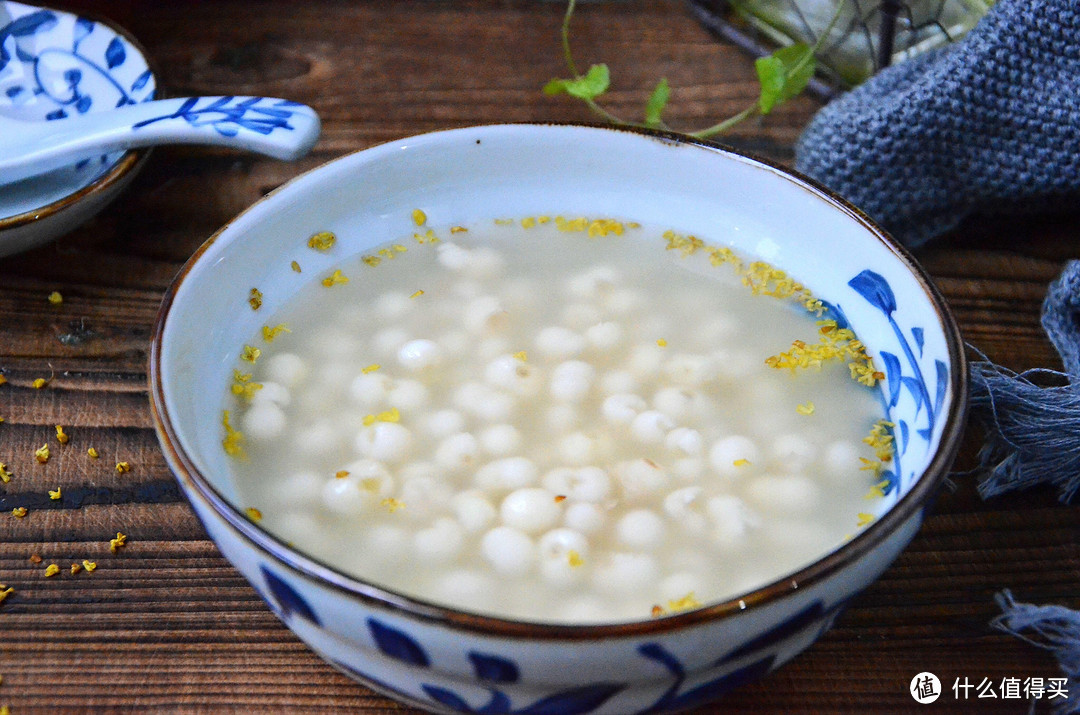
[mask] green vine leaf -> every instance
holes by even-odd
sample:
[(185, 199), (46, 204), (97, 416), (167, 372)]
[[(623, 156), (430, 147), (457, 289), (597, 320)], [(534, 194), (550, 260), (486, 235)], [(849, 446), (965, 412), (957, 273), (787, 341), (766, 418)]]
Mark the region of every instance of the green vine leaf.
[(779, 49), (770, 56), (758, 58), (755, 62), (755, 68), (760, 84), (760, 95), (758, 103), (761, 114), (766, 115), (783, 102), (801, 93), (813, 75), (815, 68), (815, 61), (812, 48), (801, 43)]
[(662, 113), (670, 98), (670, 89), (669, 84), (665, 77), (658, 82), (647, 103), (645, 113), (645, 123), (647, 127), (656, 128), (662, 124)]
[(584, 76), (568, 79), (553, 79), (543, 88), (544, 94), (553, 95), (564, 93), (577, 98), (585, 100), (592, 100), (604, 94), (608, 89), (610, 82), (609, 70), (606, 64), (593, 64)]

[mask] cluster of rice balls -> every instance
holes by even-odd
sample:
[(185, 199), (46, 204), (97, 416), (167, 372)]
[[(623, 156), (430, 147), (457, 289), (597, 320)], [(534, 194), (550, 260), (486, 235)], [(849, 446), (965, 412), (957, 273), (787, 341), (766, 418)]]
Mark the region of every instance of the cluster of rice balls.
[(342, 282), (312, 282), (268, 324), (288, 326), (261, 346), (246, 397), (235, 411), (248, 458), (234, 461), (238, 492), (265, 528), (338, 569), (406, 594), (460, 609), (522, 620), (571, 623), (640, 620), (730, 597), (784, 575), (831, 550), (852, 530), (871, 477), (860, 472), (861, 438), (880, 413), (871, 391), (850, 381), (842, 368), (795, 376), (765, 367), (764, 358), (816, 327), (804, 310), (749, 292), (723, 271), (664, 250), (648, 229), (630, 228), (591, 238), (563, 226), (471, 226), (437, 240), (432, 238), (341, 261)]

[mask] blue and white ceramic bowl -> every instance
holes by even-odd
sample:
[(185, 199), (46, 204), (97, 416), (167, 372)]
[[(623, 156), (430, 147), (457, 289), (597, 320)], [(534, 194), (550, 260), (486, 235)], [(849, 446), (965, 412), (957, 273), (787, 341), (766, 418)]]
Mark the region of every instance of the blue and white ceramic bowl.
[[(156, 80), (139, 45), (125, 31), (104, 21), (79, 16), (66, 12), (0, 0), (0, 116), (16, 119), (61, 122), (68, 116), (111, 109), (121, 105), (145, 102), (155, 98)], [(0, 257), (25, 250), (62, 235), (98, 212), (132, 180), (149, 152), (145, 151), (117, 152), (14, 183), (0, 186)]]
[[(165, 456), (210, 536), (288, 626), (330, 664), (377, 690), (430, 710), (497, 713), (604, 713), (663, 712), (689, 707), (772, 671), (815, 641), (849, 601), (879, 575), (912, 539), (957, 450), (966, 404), (966, 365), (956, 327), (934, 285), (907, 253), (858, 211), (801, 176), (724, 148), (669, 134), (580, 126), (512, 125), (470, 128), (418, 136), (346, 156), (298, 178), (252, 206), (204, 244), (182, 271), (163, 302), (152, 344), (150, 387), (156, 425)], [(880, 394), (896, 430), (897, 450), (883, 516), (847, 543), (796, 573), (730, 600), (655, 620), (609, 625), (568, 626), (521, 623), (426, 603), (353, 578), (288, 546), (246, 519), (234, 495), (220, 433), (220, 406), (239, 341), (258, 330), (260, 317), (245, 307), (251, 286), (277, 286), (264, 292), (264, 316), (289, 299), (306, 279), (290, 271), (290, 260), (303, 260), (304, 277), (322, 273), (341, 257), (409, 233), (409, 213), (419, 205), (441, 224), (552, 212), (626, 217), (727, 241), (733, 248), (761, 256), (798, 277), (854, 327), (886, 374)], [(342, 249), (333, 256), (313, 253), (304, 242), (316, 230), (334, 230)]]

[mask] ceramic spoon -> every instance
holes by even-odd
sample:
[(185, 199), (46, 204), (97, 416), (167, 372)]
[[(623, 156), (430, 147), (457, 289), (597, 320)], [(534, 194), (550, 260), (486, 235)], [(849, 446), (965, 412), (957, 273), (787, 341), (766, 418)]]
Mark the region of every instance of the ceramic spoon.
[(86, 159), (117, 151), (163, 144), (211, 144), (258, 152), (283, 160), (293, 160), (307, 154), (320, 134), (320, 121), (313, 108), (286, 100), (260, 97), (236, 97), (222, 96), (167, 99), (123, 106), (113, 110), (78, 115), (55, 121), (26, 121), (0, 117), (0, 185), (37, 175)]

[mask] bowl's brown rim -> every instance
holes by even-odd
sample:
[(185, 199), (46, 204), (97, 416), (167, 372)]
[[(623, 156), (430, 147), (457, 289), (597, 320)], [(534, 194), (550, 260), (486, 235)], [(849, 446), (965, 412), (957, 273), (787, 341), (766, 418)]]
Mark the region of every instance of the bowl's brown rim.
[[(127, 150), (109, 170), (87, 185), (50, 203), (22, 213), (0, 218), (0, 232), (20, 227), (49, 217), (64, 210), (92, 194), (103, 192), (117, 183), (131, 171), (145, 162), (151, 154), (151, 149)], [(154, 98), (161, 99), (165, 96), (160, 85), (160, 74), (156, 65), (145, 49), (129, 31), (111, 20), (95, 13), (78, 13), (78, 16), (85, 17), (108, 27), (123, 38), (137, 50), (147, 64), (155, 83)], [(76, 15), (70, 11), (49, 7), (44, 9), (68, 15)]]
[[(550, 126), (629, 132), (667, 143), (692, 145), (719, 152), (741, 162), (753, 164), (779, 174), (854, 219), (887, 247), (915, 276), (934, 308), (945, 334), (952, 367), (950, 377), (952, 397), (936, 454), (913, 488), (885, 514), (836, 550), (794, 573), (726, 601), (656, 619), (617, 623), (580, 625), (516, 621), (439, 606), (351, 577), (309, 556), (299, 553), (249, 520), (208, 482), (182, 448), (167, 410), (161, 375), (161, 343), (168, 316), (180, 286), (204, 253), (233, 222), (229, 222), (207, 239), (183, 266), (165, 294), (152, 333), (149, 378), (152, 416), (163, 449), (179, 480), (190, 486), (243, 538), (265, 554), (313, 580), (382, 608), (406, 613), (410, 616), (452, 628), (493, 636), (537, 640), (590, 640), (659, 634), (734, 615), (774, 602), (814, 585), (852, 563), (876, 547), (918, 511), (937, 492), (956, 454), (964, 428), (968, 401), (968, 369), (960, 332), (939, 290), (910, 253), (867, 216), (838, 195), (796, 171), (721, 144), (663, 131), (579, 123), (519, 123), (481, 125), (467, 128)], [(323, 164), (285, 183), (244, 210), (238, 219), (263, 201), (287, 189), (294, 182), (328, 164)]]

